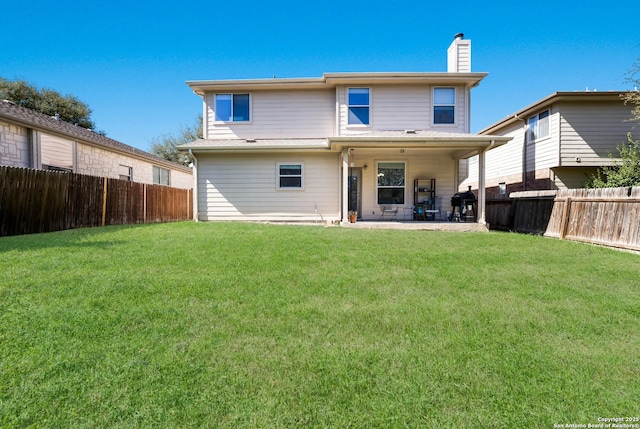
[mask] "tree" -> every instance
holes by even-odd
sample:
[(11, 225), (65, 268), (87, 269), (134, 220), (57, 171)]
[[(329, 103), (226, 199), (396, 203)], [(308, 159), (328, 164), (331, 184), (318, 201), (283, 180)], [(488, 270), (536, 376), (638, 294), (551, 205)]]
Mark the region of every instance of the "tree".
[(188, 165), (193, 162), (193, 157), (189, 154), (185, 152), (177, 152), (177, 146), (188, 143), (203, 138), (203, 133), (202, 116), (200, 115), (192, 126), (182, 126), (178, 132), (173, 134), (166, 134), (152, 140), (150, 152), (155, 155), (167, 160), (181, 164)]
[[(588, 188), (630, 187), (636, 186), (640, 186), (640, 140), (633, 140), (631, 133), (628, 133), (628, 143), (616, 146), (620, 154), (621, 161), (609, 166), (600, 167), (595, 175), (591, 175), (587, 181), (586, 186)], [(608, 155), (612, 158), (611, 154)]]
[(630, 70), (626, 74), (625, 81), (630, 84), (634, 85), (634, 90), (626, 92), (620, 95), (625, 104), (631, 104), (635, 105), (632, 110), (633, 117), (631, 121), (640, 121), (640, 91), (637, 90), (640, 86), (640, 57), (632, 66)]
[(25, 81), (17, 79), (13, 81), (0, 77), (0, 99), (5, 99), (10, 100), (20, 106), (51, 116), (59, 115), (60, 119), (68, 122), (76, 124), (84, 128), (95, 129), (95, 125), (91, 119), (91, 110), (86, 103), (80, 101), (77, 97), (70, 95), (63, 96), (58, 92), (54, 90), (44, 88), (40, 89)]

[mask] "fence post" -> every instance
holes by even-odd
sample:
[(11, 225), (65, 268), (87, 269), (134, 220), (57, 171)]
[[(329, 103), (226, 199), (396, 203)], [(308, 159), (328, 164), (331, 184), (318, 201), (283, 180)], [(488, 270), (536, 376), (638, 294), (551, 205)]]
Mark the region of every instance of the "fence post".
[(103, 197), (102, 212), (102, 220), (101, 225), (105, 227), (106, 221), (106, 215), (107, 195), (107, 177), (104, 177)]
[(147, 186), (146, 182), (143, 186), (143, 223), (145, 224), (147, 223), (146, 219), (147, 215)]
[(568, 224), (568, 220), (570, 211), (571, 199), (572, 198), (568, 197), (567, 196), (564, 208), (562, 217), (562, 221), (560, 233), (560, 237), (559, 237), (561, 240), (565, 238), (567, 232)]

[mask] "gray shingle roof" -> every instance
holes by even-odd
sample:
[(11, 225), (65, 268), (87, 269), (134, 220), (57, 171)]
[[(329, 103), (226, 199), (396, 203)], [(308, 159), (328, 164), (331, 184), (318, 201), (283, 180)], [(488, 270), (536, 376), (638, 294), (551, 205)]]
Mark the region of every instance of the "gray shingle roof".
[(0, 117), (10, 121), (17, 122), (27, 127), (34, 128), (66, 136), (75, 140), (103, 147), (108, 150), (129, 154), (149, 161), (158, 164), (169, 166), (174, 169), (179, 169), (187, 171), (191, 171), (188, 167), (168, 161), (162, 158), (81, 127), (29, 109), (19, 106), (10, 101), (2, 100), (0, 103)]

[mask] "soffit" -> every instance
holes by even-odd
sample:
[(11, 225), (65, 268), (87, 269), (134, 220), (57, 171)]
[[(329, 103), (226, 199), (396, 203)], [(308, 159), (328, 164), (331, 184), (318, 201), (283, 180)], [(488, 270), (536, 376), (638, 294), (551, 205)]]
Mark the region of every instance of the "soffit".
[(398, 132), (390, 132), (385, 134), (332, 137), (324, 139), (255, 139), (199, 140), (179, 146), (178, 149), (182, 151), (205, 152), (215, 152), (232, 151), (236, 152), (257, 151), (329, 151), (338, 152), (349, 148), (361, 150), (363, 149), (375, 151), (379, 150), (418, 149), (440, 149), (449, 151), (455, 150), (467, 153), (471, 151), (485, 150), (500, 146), (510, 141), (511, 137), (497, 136), (482, 136), (467, 134), (426, 132), (425, 135), (408, 137)]
[(386, 72), (378, 73), (326, 73), (320, 78), (284, 78), (233, 80), (203, 80), (186, 82), (197, 94), (202, 95), (206, 92), (227, 91), (240, 91), (290, 89), (300, 90), (307, 89), (324, 89), (333, 88), (339, 85), (412, 84), (437, 85), (464, 85), (468, 87), (477, 86), (488, 73), (454, 73), (444, 72), (440, 73)]

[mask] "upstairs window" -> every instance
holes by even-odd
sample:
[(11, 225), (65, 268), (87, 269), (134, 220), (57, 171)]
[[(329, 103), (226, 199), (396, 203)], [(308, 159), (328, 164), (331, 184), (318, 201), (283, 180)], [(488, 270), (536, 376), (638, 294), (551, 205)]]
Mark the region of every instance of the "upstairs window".
[(348, 88), (348, 125), (370, 125), (370, 88)]
[(303, 189), (303, 163), (277, 163), (277, 169), (278, 181), (277, 188), (280, 189), (290, 190)]
[(215, 121), (232, 122), (246, 122), (250, 121), (250, 94), (215, 94)]
[(170, 186), (170, 170), (161, 167), (153, 166), (153, 183), (163, 185)]
[(455, 124), (455, 88), (449, 88), (441, 87), (439, 88), (434, 88), (433, 93), (433, 106), (434, 104), (433, 120), (434, 124)]
[(529, 143), (549, 136), (549, 109), (542, 112), (528, 119), (528, 128), (527, 132)]

